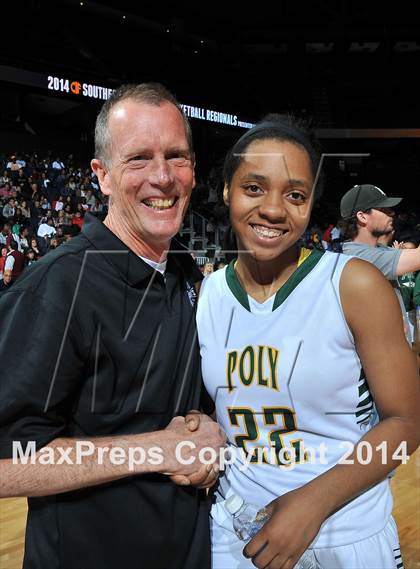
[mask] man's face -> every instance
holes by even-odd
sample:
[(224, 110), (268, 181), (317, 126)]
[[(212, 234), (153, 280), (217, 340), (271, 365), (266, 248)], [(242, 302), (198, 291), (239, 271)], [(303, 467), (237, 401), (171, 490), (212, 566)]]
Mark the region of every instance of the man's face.
[(126, 236), (139, 240), (150, 246), (169, 246), (170, 239), (178, 232), (187, 208), (194, 183), (194, 160), (189, 149), (183, 120), (179, 111), (174, 105), (167, 103), (155, 106), (130, 100), (125, 100), (113, 108), (109, 117), (110, 153), (108, 168), (98, 171), (103, 193), (112, 197), (110, 210)]
[(9, 284), (11, 282), (12, 278), (12, 271), (8, 270), (5, 270), (3, 274), (3, 280), (5, 284)]
[(374, 237), (379, 237), (382, 235), (386, 235), (392, 232), (394, 228), (393, 225), (393, 221), (395, 214), (393, 209), (389, 208), (374, 208), (368, 213), (366, 213), (367, 217), (367, 221), (366, 226), (371, 233)]

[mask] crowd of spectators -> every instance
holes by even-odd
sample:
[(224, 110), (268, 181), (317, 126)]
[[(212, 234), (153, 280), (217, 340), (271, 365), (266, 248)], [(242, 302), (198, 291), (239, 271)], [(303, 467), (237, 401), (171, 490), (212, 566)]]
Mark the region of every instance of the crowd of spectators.
[[(92, 170), (76, 163), (72, 154), (64, 158), (50, 155), (42, 156), (36, 153), (22, 154), (14, 153), (0, 156), (0, 291), (10, 285), (26, 267), (32, 264), (49, 251), (56, 248), (79, 232), (83, 224), (85, 215), (88, 211), (104, 219), (107, 211), (107, 199), (100, 191), (98, 181)], [(230, 234), (229, 211), (223, 201), (223, 185), (218, 170), (214, 167), (204, 181), (199, 181), (192, 195), (191, 208), (200, 215), (194, 217), (195, 231), (200, 232), (204, 226), (208, 245), (220, 244), (220, 249), (234, 249)], [(302, 237), (301, 244), (306, 247), (340, 252), (342, 243), (346, 238), (341, 220), (332, 220), (331, 216), (319, 215), (323, 207), (313, 210), (317, 213)], [(420, 221), (414, 213), (409, 214), (402, 212), (395, 217), (395, 246), (404, 246), (407, 241), (418, 246), (420, 242)], [(224, 262), (213, 264), (212, 255), (198, 257), (197, 261), (205, 274), (224, 266)]]
[(96, 177), (89, 168), (84, 168), (76, 164), (71, 154), (65, 158), (40, 155), (36, 153), (28, 154), (15, 153), (0, 156), (0, 288), (5, 288), (19, 276), (26, 266), (30, 266), (49, 251), (58, 247), (81, 230), (86, 212), (90, 212), (103, 218), (107, 210), (107, 200), (100, 191)]

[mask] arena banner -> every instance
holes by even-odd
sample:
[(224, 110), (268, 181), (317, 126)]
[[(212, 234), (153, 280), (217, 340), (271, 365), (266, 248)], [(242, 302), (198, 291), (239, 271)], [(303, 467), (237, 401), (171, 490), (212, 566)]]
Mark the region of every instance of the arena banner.
[[(11, 67), (0, 65), (0, 80), (49, 90), (61, 94), (67, 94), (74, 97), (91, 99), (96, 100), (107, 100), (113, 91), (113, 89), (104, 86), (86, 82), (79, 77), (73, 76), (58, 76), (50, 74), (43, 74)], [(247, 129), (252, 128), (254, 124), (240, 119), (236, 114), (228, 113), (185, 104), (181, 104), (182, 109), (187, 117), (215, 123), (228, 125)]]

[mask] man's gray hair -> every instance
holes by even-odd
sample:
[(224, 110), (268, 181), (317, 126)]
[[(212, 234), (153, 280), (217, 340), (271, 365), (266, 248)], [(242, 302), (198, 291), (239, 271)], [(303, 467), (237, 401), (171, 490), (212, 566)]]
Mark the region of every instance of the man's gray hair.
[(184, 122), (187, 140), (191, 156), (194, 154), (191, 128), (189, 122), (176, 98), (162, 85), (158, 83), (144, 83), (140, 84), (125, 84), (121, 86), (112, 93), (110, 97), (103, 105), (96, 119), (95, 134), (95, 157), (101, 160), (105, 166), (110, 167), (110, 140), (108, 124), (110, 112), (114, 106), (124, 100), (131, 99), (137, 102), (157, 106), (167, 102), (176, 106), (180, 113)]

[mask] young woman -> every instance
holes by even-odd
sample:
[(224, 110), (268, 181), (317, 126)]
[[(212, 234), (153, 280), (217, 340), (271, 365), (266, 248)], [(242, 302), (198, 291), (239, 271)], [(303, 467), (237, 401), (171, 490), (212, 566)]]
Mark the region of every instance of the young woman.
[[(227, 435), (234, 460), (221, 477), (212, 510), (212, 551), (214, 568), (268, 567), (272, 569), (292, 569), (307, 547), (312, 558), (321, 568), (396, 569), (402, 566), (387, 474), (401, 463), (402, 455), (414, 452), (419, 440), (417, 421), (419, 394), (415, 363), (404, 336), (399, 308), (392, 290), (380, 272), (372, 264), (337, 253), (300, 249), (297, 243), (307, 226), (320, 187), (316, 182), (320, 158), (309, 133), (292, 119), (271, 115), (240, 138), (228, 154), (224, 165), (224, 202), (229, 206), (232, 226), (237, 239), (238, 256), (229, 266), (210, 275), (202, 286), (197, 316), (205, 385), (216, 406), (217, 419)], [(246, 546), (236, 536), (223, 501), (233, 493), (260, 507), (270, 504), (272, 518)], [(370, 422), (374, 400), (382, 420), (372, 428)]]
[(41, 255), (41, 254), (37, 240), (35, 237), (32, 237), (30, 241), (30, 250), (33, 251), (35, 260), (38, 260)]

